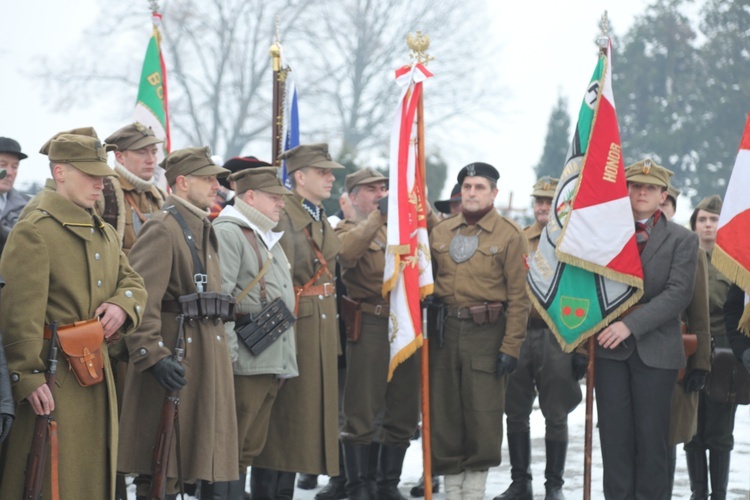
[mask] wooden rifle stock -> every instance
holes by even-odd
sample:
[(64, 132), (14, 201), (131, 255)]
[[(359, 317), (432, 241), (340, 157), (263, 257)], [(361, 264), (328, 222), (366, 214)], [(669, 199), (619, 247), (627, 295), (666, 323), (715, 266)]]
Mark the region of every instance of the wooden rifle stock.
[[(176, 420), (178, 417), (179, 391), (168, 391), (164, 398), (159, 422), (156, 435), (152, 463), (152, 474), (150, 490), (148, 500), (164, 500), (166, 493), (167, 472), (172, 439)], [(178, 318), (179, 324), (177, 342), (173, 356), (178, 363), (182, 364), (184, 357), (184, 345), (183, 332), (184, 318), (181, 314)], [(178, 455), (177, 460), (181, 460)]]
[[(34, 428), (31, 447), (27, 457), (24, 488), (24, 500), (41, 500), (43, 489), (47, 452), (51, 439), (56, 440), (56, 423), (51, 415), (37, 415)], [(57, 324), (55, 320), (50, 326), (51, 334), (49, 353), (49, 363), (46, 375), (46, 383), (52, 395), (55, 383), (57, 364)], [(57, 478), (55, 458), (53, 455), (52, 498), (58, 498)], [(54, 449), (52, 454), (57, 455)]]

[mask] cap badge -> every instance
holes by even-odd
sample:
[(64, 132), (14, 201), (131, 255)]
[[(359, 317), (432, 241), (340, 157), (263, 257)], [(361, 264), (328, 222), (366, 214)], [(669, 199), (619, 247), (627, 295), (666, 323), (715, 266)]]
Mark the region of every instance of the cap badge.
[(467, 176), (476, 176), (475, 165), (473, 164), (471, 164), (467, 166)]
[(142, 132), (142, 133), (146, 131), (146, 127), (142, 124), (139, 122), (134, 122), (134, 126), (137, 131)]
[(649, 175), (651, 169), (651, 165), (652, 165), (650, 160), (646, 160), (643, 165), (642, 168), (642, 173), (646, 175)]

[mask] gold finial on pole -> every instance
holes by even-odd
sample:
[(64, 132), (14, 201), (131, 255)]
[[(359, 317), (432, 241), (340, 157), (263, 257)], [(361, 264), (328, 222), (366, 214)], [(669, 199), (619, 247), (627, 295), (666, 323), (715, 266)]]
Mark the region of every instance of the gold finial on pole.
[(273, 62), (273, 71), (276, 72), (280, 71), (280, 61), (281, 55), (279, 31), (279, 16), (275, 16), (275, 41), (270, 48), (270, 54), (272, 58)]
[(427, 50), (430, 44), (430, 37), (418, 30), (415, 34), (408, 33), (406, 37), (407, 46), (411, 49), (410, 58), (415, 60), (419, 63), (425, 64), (434, 59), (435, 58), (426, 53)]
[(600, 22), (600, 28), (601, 32), (600, 36), (597, 41), (600, 51), (606, 51), (609, 39), (609, 31), (610, 27), (609, 24), (608, 13), (606, 9), (601, 17)]

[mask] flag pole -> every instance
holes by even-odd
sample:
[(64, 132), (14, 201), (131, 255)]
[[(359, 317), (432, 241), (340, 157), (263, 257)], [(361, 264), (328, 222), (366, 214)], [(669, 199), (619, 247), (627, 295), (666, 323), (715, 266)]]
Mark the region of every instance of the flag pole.
[(273, 73), (272, 78), (273, 82), (272, 105), (272, 145), (271, 164), (278, 167), (280, 164), (278, 157), (282, 151), (283, 119), (284, 82), (286, 78), (286, 71), (281, 68), (281, 49), (279, 37), (279, 18), (277, 15), (275, 19), (276, 27), (275, 41), (270, 48), (270, 53), (273, 64)]
[[(422, 332), (423, 342), (421, 348), (421, 382), (422, 440), (423, 462), (424, 496), (425, 500), (432, 500), (431, 436), (429, 358), (429, 344), (426, 308), (422, 308)], [(417, 152), (419, 177), (421, 181), (420, 189), (426, 201), (426, 176), (425, 143), (423, 96), (425, 92), (421, 91), (419, 96), (417, 108)], [(408, 45), (411, 50), (411, 56), (416, 62), (425, 64), (433, 58), (426, 53), (430, 43), (429, 37), (425, 35), (420, 31), (416, 31), (416, 35), (409, 34), (406, 39)]]
[[(588, 359), (586, 377), (586, 402), (585, 425), (584, 466), (584, 485), (583, 500), (591, 500), (592, 464), (593, 413), (595, 358), (596, 353), (595, 334), (588, 339), (587, 343)], [(600, 20), (601, 36), (598, 40), (598, 44), (600, 53), (606, 54), (608, 43), (608, 37), (607, 33), (609, 29), (607, 11), (605, 10)]]

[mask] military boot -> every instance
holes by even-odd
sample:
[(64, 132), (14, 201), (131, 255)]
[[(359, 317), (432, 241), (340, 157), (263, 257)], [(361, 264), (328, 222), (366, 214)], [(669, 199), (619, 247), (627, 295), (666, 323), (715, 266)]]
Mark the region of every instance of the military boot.
[[(418, 482), (415, 486), (411, 488), (410, 493), (411, 496), (416, 498), (425, 496), (424, 475), (423, 473)], [(440, 484), (439, 477), (433, 474), (432, 479), (432, 492), (437, 494), (440, 490)]]
[(253, 500), (275, 500), (279, 471), (252, 466), (251, 471), (251, 495)]
[(512, 482), (505, 492), (497, 496), (492, 500), (533, 500), (532, 479), (530, 468), (531, 450), (530, 433), (512, 433), (507, 435), (510, 460), (511, 464), (511, 476)]
[(730, 466), (730, 459), (731, 451), (710, 450), (709, 456), (710, 470), (711, 496), (711, 500), (725, 500), (727, 493), (728, 481)]
[(367, 476), (370, 452), (370, 446), (367, 444), (359, 444), (343, 442), (346, 476), (347, 480), (346, 487), (349, 500), (373, 500), (375, 497), (370, 494), (367, 483)]
[(330, 477), (328, 484), (320, 491), (315, 496), (315, 500), (335, 500), (347, 498), (346, 487), (346, 474), (345, 469), (343, 447), (341, 441), (339, 441), (339, 475)]
[(292, 500), (294, 495), (296, 473), (290, 472), (279, 471), (278, 474), (275, 499), (280, 500)]
[(371, 498), (377, 498), (377, 478), (378, 464), (380, 449), (380, 443), (374, 441), (369, 444), (369, 452), (368, 467), (366, 477), (367, 485)]
[(401, 494), (398, 489), (406, 448), (381, 444), (378, 461), (377, 476), (377, 496), (378, 500), (407, 500)]
[(318, 484), (318, 475), (312, 474), (300, 473), (299, 477), (297, 481), (297, 487), (304, 490), (310, 490), (316, 488)]
[(692, 494), (689, 500), (706, 500), (708, 497), (708, 477), (706, 455), (704, 450), (698, 450), (686, 447), (685, 451), (691, 490)]
[(564, 482), (563, 477), (566, 459), (566, 454), (568, 445), (567, 441), (561, 441), (545, 440), (546, 448), (545, 489), (545, 500), (565, 500), (562, 488)]

